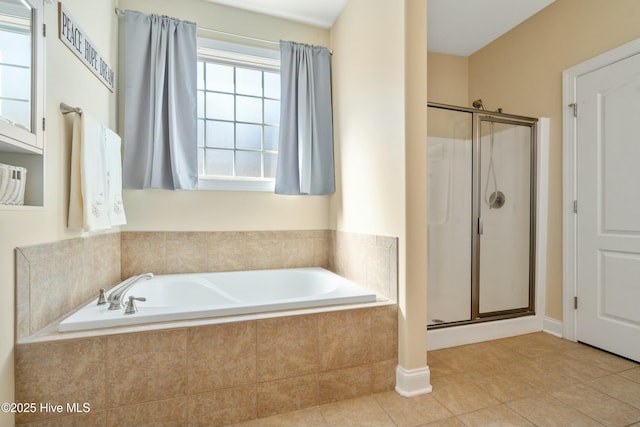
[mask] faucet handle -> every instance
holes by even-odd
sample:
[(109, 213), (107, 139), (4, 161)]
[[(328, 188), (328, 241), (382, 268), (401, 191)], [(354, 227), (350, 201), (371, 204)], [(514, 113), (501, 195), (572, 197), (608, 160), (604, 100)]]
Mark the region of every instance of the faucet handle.
[(127, 315), (136, 313), (138, 310), (136, 304), (135, 306), (135, 301), (146, 301), (146, 297), (141, 297), (129, 296), (128, 299), (128, 303), (127, 301), (126, 306), (124, 314)]
[(107, 303), (107, 301), (105, 295), (105, 290), (104, 288), (100, 288), (99, 291), (99, 296), (97, 301), (97, 305), (103, 305)]

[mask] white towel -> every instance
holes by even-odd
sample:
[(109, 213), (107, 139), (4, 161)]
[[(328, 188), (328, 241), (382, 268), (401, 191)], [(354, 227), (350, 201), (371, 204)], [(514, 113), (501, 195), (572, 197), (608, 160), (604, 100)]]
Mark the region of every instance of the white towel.
[[(126, 222), (121, 194), (120, 138), (113, 132), (85, 112), (84, 112), (75, 116), (73, 129), (69, 210), (68, 224), (69, 228), (81, 228), (87, 232), (109, 229), (113, 225), (120, 225)], [(114, 209), (115, 204), (118, 208)]]
[(105, 155), (107, 175), (108, 213), (111, 226), (122, 225), (126, 224), (126, 218), (122, 196), (122, 176), (121, 153), (121, 138), (114, 132), (104, 126)]

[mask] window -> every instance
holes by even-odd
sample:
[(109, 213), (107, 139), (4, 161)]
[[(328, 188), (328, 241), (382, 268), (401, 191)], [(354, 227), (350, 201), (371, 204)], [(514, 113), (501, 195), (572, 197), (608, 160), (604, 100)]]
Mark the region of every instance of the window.
[[(277, 153), (280, 107), (280, 88), (279, 59), (265, 57), (265, 50), (232, 45), (235, 51), (221, 50), (219, 46), (232, 44), (208, 41), (209, 46), (214, 42), (217, 49), (202, 47), (203, 42), (199, 40), (198, 81), (198, 162), (201, 189), (273, 190)], [(272, 57), (280, 52), (267, 51)]]

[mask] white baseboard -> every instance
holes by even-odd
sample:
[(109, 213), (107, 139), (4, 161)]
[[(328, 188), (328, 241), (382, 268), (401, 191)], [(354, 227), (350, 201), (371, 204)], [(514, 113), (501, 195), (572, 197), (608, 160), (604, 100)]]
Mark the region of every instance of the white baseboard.
[(561, 321), (545, 316), (543, 320), (543, 331), (555, 336), (562, 338), (563, 336), (563, 324)]
[(430, 371), (428, 366), (422, 368), (409, 370), (405, 369), (400, 366), (397, 366), (396, 371), (396, 387), (395, 389), (397, 393), (404, 397), (412, 397), (432, 392), (432, 387), (430, 383)]

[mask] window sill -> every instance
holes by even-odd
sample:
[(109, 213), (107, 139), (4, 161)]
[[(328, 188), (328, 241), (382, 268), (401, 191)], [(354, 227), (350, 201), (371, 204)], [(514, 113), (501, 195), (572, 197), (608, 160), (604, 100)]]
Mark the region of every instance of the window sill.
[(275, 186), (275, 179), (262, 179), (258, 178), (254, 179), (217, 179), (200, 177), (198, 183), (198, 190), (211, 190), (234, 191), (274, 192)]

